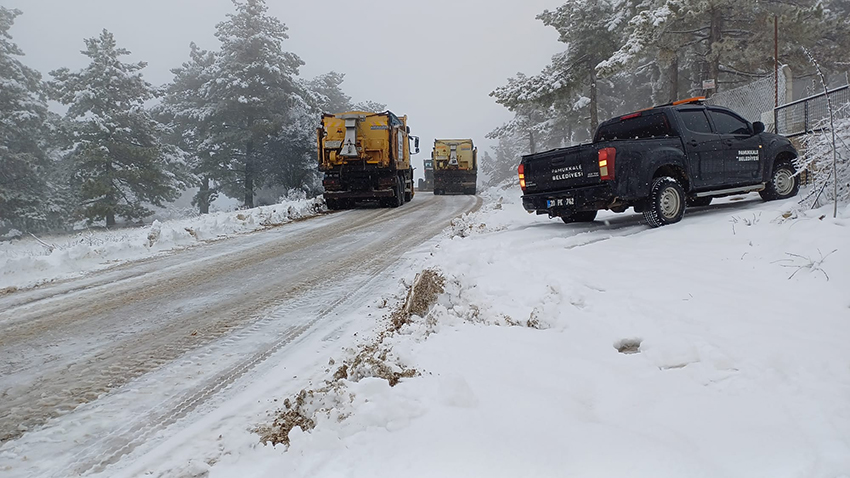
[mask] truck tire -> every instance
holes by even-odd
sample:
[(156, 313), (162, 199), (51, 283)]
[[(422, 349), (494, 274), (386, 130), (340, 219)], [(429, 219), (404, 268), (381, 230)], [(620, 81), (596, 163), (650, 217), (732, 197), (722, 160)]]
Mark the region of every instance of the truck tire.
[(326, 199), (326, 205), (328, 210), (336, 210), (340, 209), (340, 203), (338, 199)]
[(800, 179), (790, 161), (781, 161), (776, 163), (770, 178), (766, 185), (765, 189), (759, 193), (764, 201), (775, 200), (786, 199), (797, 195), (800, 185)]
[(413, 189), (413, 180), (411, 179), (409, 183), (409, 191), (407, 191), (408, 182), (405, 180), (403, 181), (404, 201), (409, 203), (412, 199), (414, 194)]
[(404, 186), (401, 177), (397, 176), (396, 184), (393, 188), (394, 196), (388, 199), (388, 206), (394, 208), (399, 207), (404, 204)]
[(707, 206), (711, 203), (713, 198), (709, 196), (710, 197), (691, 197), (687, 199), (687, 207), (702, 207)]
[(686, 208), (686, 199), (682, 186), (672, 177), (665, 176), (654, 179), (650, 190), (650, 194), (647, 203), (646, 208), (643, 212), (645, 220), (652, 227), (657, 227), (678, 222), (682, 219)]
[(583, 211), (575, 212), (568, 216), (561, 216), (562, 221), (567, 224), (579, 222), (590, 222), (594, 221), (597, 215), (598, 211)]

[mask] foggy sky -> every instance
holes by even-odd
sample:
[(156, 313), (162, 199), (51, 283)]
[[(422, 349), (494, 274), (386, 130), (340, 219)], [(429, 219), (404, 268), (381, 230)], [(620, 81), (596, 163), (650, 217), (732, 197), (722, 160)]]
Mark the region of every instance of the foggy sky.
[[(299, 72), (308, 79), (332, 70), (346, 74), (342, 88), (354, 101), (371, 100), (386, 104), (396, 115), (408, 114), (412, 133), (422, 138), (422, 152), (413, 160), (419, 173), (422, 160), (429, 155), (434, 138), (473, 138), (481, 152), (494, 143), (483, 136), (513, 116), (487, 94), (519, 71), (536, 75), (556, 52), (563, 50), (555, 31), (534, 18), (540, 12), (558, 7), (564, 0), (444, 0), (380, 2), (365, 0), (267, 0), (270, 12), (290, 28), (283, 49), (298, 54), (306, 64)], [(84, 47), (83, 39), (95, 37), (105, 28), (114, 34), (118, 45), (133, 52), (123, 61), (147, 61), (144, 77), (157, 86), (172, 80), (171, 70), (188, 59), (189, 43), (195, 41), (202, 49), (217, 50), (220, 44), (214, 36), (215, 26), (234, 10), (230, 0), (0, 0), (3, 6), (22, 10), (10, 33), (26, 55), (20, 60), (49, 78), (47, 72), (62, 67), (80, 69), (89, 62), (80, 52)]]

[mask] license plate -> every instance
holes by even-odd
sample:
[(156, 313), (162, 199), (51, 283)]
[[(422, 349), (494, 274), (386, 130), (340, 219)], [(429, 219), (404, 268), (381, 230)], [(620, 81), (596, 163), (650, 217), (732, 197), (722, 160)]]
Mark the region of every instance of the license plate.
[(547, 208), (566, 206), (571, 206), (575, 204), (574, 198), (560, 198), (556, 199), (551, 199), (547, 200)]

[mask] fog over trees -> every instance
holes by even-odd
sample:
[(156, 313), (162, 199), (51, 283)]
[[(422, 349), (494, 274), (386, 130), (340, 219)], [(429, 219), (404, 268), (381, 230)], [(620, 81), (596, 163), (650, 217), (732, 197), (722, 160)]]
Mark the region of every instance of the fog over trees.
[[(518, 149), (525, 152), (569, 145), (588, 140), (599, 122), (614, 115), (690, 97), (721, 92), (774, 74), (774, 18), (779, 26), (777, 47), (779, 63), (789, 65), (796, 78), (811, 80), (815, 69), (804, 53), (804, 48), (809, 49), (827, 72), (843, 80), (850, 66), (850, 0), (804, 0), (797, 2), (744, 0), (573, 0), (552, 11), (544, 11), (537, 17), (544, 25), (555, 29), (565, 47), (563, 52), (554, 56), (550, 64), (537, 74), (519, 73), (491, 92), (492, 98), (516, 114), (512, 121), (492, 131), (489, 136), (523, 144)], [(707, 92), (702, 89), (702, 80), (715, 79), (716, 89)]]
[[(197, 191), (193, 202), (199, 213), (208, 213), (214, 200), (223, 194), (251, 207), (296, 190), (312, 196), (322, 192), (315, 159), (315, 128), (321, 113), (351, 110), (382, 111), (386, 106), (373, 100), (355, 104), (344, 90), (344, 72), (331, 71), (309, 80), (298, 72), (304, 63), (296, 52), (286, 51), (287, 25), (269, 14), (264, 0), (233, 0), (233, 11), (216, 25), (217, 46), (208, 50), (189, 44), (183, 65), (174, 65), (172, 83), (154, 86), (144, 79), (145, 62), (127, 63), (122, 60), (129, 53), (112, 32), (104, 30), (80, 41), (89, 65), (76, 72), (58, 65), (47, 77), (26, 66), (10, 32), (21, 11), (0, 7), (0, 236), (12, 229), (27, 232), (67, 229), (81, 223), (111, 226), (121, 221), (135, 223), (151, 215), (153, 206), (165, 205), (187, 190)], [(487, 135), (499, 144), (482, 156), (482, 171), (492, 184), (511, 178), (520, 154), (587, 141), (600, 121), (613, 115), (703, 93), (702, 80), (715, 79), (716, 93), (774, 74), (774, 18), (779, 23), (778, 62), (789, 65), (796, 78), (812, 78), (813, 67), (803, 50), (809, 50), (829, 77), (843, 77), (850, 66), (850, 0), (802, 0), (794, 2), (747, 0), (573, 0), (539, 14), (540, 28), (553, 28), (564, 47), (541, 72), (519, 72), (490, 93), (494, 101), (510, 110), (515, 118)], [(65, 106), (64, 116), (49, 112), (49, 99)]]
[[(144, 79), (145, 62), (126, 63), (121, 59), (129, 54), (110, 31), (103, 30), (98, 36), (80, 40), (90, 64), (78, 72), (59, 67), (46, 78), (20, 61), (24, 53), (15, 45), (10, 30), (21, 11), (0, 7), (0, 203), (0, 228), (31, 232), (67, 228), (80, 221), (112, 227), (119, 219), (132, 224), (153, 214), (152, 206), (161, 206), (176, 199), (186, 189), (197, 188), (193, 203), (201, 214), (209, 212), (211, 202), (222, 194), (239, 199), (245, 207), (254, 207), (261, 195), (275, 197), (294, 189), (313, 196), (322, 192), (315, 161), (315, 127), (322, 112), (337, 113), (355, 108), (384, 109), (385, 105), (372, 101), (355, 105), (343, 90), (344, 74), (332, 71), (311, 80), (300, 77), (299, 68), (304, 64), (297, 54), (286, 50), (287, 26), (269, 14), (264, 0), (234, 0), (234, 11), (216, 25), (217, 50), (204, 50), (192, 42), (185, 63), (172, 69), (173, 81), (166, 85), (152, 85)], [(63, 117), (49, 112), (47, 101), (52, 99), (67, 108)]]

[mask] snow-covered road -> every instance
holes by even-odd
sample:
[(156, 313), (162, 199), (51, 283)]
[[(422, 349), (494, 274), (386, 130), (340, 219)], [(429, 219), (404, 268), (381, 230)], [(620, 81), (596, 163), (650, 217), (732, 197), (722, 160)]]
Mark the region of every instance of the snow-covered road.
[[(0, 389), (2, 416), (49, 405), (39, 425), (0, 445), (0, 475), (5, 477), (180, 478), (439, 476), (550, 476), (745, 477), (756, 476), (842, 478), (850, 477), (850, 357), (846, 345), (850, 339), (850, 206), (841, 205), (839, 217), (789, 201), (762, 202), (756, 193), (720, 199), (708, 207), (689, 208), (681, 224), (650, 229), (639, 214), (603, 212), (594, 223), (568, 225), (524, 212), (517, 185), (483, 191), (481, 209), (448, 222), (448, 218), (479, 206), (472, 198), (420, 196), (399, 210), (362, 210), (331, 214), (197, 247), (185, 227), (208, 238), (231, 226), (241, 230), (318, 211), (284, 204), (186, 224), (172, 221), (131, 233), (104, 248), (119, 251), (118, 258), (151, 256), (176, 244), (189, 250), (110, 269), (84, 278), (0, 295), (3, 329)], [(77, 253), (79, 240), (47, 254), (39, 243), (0, 244), (0, 275), (9, 287), (51, 279), (38, 270), (28, 273), (20, 264), (89, 264), (92, 248)], [(71, 410), (77, 391), (96, 383), (105, 388)], [(411, 299), (414, 281), (433, 291), (433, 301)], [(42, 387), (46, 392), (15, 400), (13, 388)], [(108, 309), (131, 318), (119, 324), (108, 321)], [(27, 330), (44, 330), (41, 340), (26, 341)], [(167, 341), (151, 332), (158, 326), (170, 332)], [(76, 316), (87, 309), (102, 322)], [(64, 399), (68, 408), (57, 410), (54, 396)], [(161, 238), (147, 247), (149, 232)], [(267, 221), (276, 208), (281, 220)]]
[[(339, 310), (356, 309), (398, 286), (398, 279), (385, 271), (405, 253), (437, 234), (455, 217), (479, 207), (481, 200), (473, 197), (420, 195), (399, 209), (359, 209), (322, 216), (172, 254), (127, 264), (84, 278), (0, 296), (0, 397), (0, 440), (7, 441), (51, 420), (47, 426), (16, 440), (19, 450), (38, 444), (40, 459), (22, 467), (0, 466), (12, 476), (65, 476), (101, 470), (201, 405), (277, 352), (308, 337), (334, 338), (347, 324), (334, 321)], [(18, 455), (6, 452), (0, 461)]]

